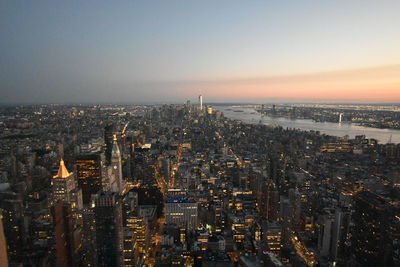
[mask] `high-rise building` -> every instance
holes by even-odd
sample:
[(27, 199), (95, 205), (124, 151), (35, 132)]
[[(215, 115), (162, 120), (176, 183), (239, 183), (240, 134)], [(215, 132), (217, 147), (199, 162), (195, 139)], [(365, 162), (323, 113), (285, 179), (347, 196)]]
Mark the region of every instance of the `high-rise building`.
[(355, 195), (354, 202), (355, 206), (354, 207), (355, 211), (353, 215), (354, 226), (354, 230), (352, 233), (352, 241), (353, 251), (356, 261), (362, 266), (395, 266), (394, 262), (394, 244), (398, 238), (398, 227), (393, 227), (399, 224), (396, 215), (400, 214), (398, 209), (390, 204), (381, 197), (369, 191), (363, 191)]
[(198, 207), (198, 203), (194, 200), (182, 198), (167, 198), (165, 205), (165, 222), (175, 224), (178, 226), (185, 227), (188, 229), (194, 229), (197, 227)]
[(3, 225), (2, 221), (3, 217), (1, 212), (3, 212), (0, 209), (0, 266), (8, 266), (7, 247), (6, 241), (4, 233)]
[(94, 210), (91, 208), (85, 208), (82, 213), (82, 218), (83, 222), (82, 227), (82, 249), (81, 254), (82, 262), (84, 266), (97, 266), (97, 262), (96, 233), (95, 229), (96, 229)]
[(106, 192), (100, 192), (95, 200), (94, 214), (95, 220), (96, 241), (98, 264), (98, 266), (123, 266), (123, 236), (122, 205), (117, 193), (108, 191)]
[(199, 95), (199, 109), (201, 113), (203, 110), (203, 99), (202, 95)]
[(77, 173), (76, 174), (79, 186), (82, 190), (83, 204), (87, 205), (90, 202), (91, 196), (95, 194), (102, 189), (102, 165), (101, 156), (98, 152), (94, 154), (87, 154), (79, 155), (76, 159), (76, 169)]
[(105, 149), (105, 153), (106, 163), (109, 164), (110, 164), (111, 160), (111, 156), (113, 144), (113, 138), (115, 130), (114, 124), (111, 122), (107, 124), (104, 129), (104, 135)]
[(71, 193), (76, 187), (76, 185), (73, 173), (68, 171), (66, 167), (63, 159), (61, 159), (60, 162), (59, 168), (57, 173), (53, 178), (51, 182), (52, 186), (52, 198), (54, 203), (59, 200), (66, 201), (64, 202), (69, 202), (72, 200), (71, 197)]
[(71, 209), (70, 205), (62, 201), (58, 201), (51, 209), (52, 213), (54, 228), (56, 255), (57, 266), (65, 267), (78, 265), (78, 262), (76, 256), (80, 247), (80, 231), (74, 223), (73, 215)]
[(3, 210), (2, 214), (3, 218), (2, 219), (4, 230), (5, 237), (7, 242), (7, 246), (8, 256), (9, 261), (18, 260), (22, 257), (24, 242), (25, 238), (24, 233), (24, 210), (23, 201), (20, 199), (2, 199), (0, 202), (0, 206)]
[(117, 138), (115, 134), (114, 137), (111, 156), (111, 164), (110, 162), (111, 174), (110, 172), (111, 177), (109, 177), (111, 191), (121, 193), (124, 188), (124, 184), (122, 172), (122, 162), (121, 155), (117, 141)]

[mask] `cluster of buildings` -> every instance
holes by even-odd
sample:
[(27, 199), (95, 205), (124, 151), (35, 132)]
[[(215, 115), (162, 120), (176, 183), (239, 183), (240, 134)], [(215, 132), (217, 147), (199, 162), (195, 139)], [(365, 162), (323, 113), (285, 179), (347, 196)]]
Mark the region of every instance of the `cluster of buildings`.
[(275, 105), (263, 105), (258, 109), (260, 113), (270, 116), (284, 117), (302, 119), (311, 119), (318, 122), (331, 122), (336, 123), (349, 122), (368, 127), (379, 128), (400, 129), (400, 107), (397, 105), (387, 105), (383, 106), (377, 105), (333, 105), (335, 104), (327, 105), (307, 104), (289, 105), (285, 104), (279, 105)]
[(222, 113), (204, 104), (201, 95), (197, 104), (146, 106), (69, 106), (59, 105), (0, 107), (0, 266), (21, 266), (278, 266), (395, 266), (400, 264), (400, 145), (379, 143), (361, 136), (354, 139), (338, 138), (317, 133), (260, 125), (251, 125), (225, 118)]

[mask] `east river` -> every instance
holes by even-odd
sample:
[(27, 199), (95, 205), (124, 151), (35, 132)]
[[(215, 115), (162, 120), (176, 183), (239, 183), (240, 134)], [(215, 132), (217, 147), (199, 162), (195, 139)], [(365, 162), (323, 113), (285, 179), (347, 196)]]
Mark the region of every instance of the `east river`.
[(390, 129), (385, 129), (366, 127), (350, 123), (315, 122), (315, 121), (308, 119), (294, 119), (279, 117), (275, 117), (263, 116), (257, 112), (254, 108), (244, 107), (220, 106), (214, 106), (214, 109), (222, 111), (225, 117), (236, 120), (240, 120), (246, 123), (255, 124), (261, 123), (266, 125), (281, 126), (284, 128), (298, 129), (308, 131), (312, 130), (329, 135), (341, 137), (347, 135), (351, 138), (353, 138), (357, 135), (364, 135), (368, 138), (372, 138), (376, 139), (383, 144), (387, 143), (391, 139), (392, 143), (400, 143), (400, 130)]

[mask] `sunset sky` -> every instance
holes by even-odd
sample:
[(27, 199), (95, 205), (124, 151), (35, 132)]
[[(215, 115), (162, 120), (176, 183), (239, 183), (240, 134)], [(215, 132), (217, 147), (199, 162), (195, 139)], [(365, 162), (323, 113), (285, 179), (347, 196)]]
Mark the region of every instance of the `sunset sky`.
[(400, 1), (289, 1), (181, 0), (103, 1), (99, 0), (71, 1), (35, 1), (5, 0), (0, 2), (0, 103), (147, 103), (156, 102), (181, 103), (188, 99), (194, 101), (201, 93), (208, 102), (400, 102)]

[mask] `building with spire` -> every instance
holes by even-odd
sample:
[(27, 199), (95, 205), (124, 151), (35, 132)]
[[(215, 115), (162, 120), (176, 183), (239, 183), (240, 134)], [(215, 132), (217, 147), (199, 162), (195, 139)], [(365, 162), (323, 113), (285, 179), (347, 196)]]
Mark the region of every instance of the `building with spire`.
[(51, 182), (52, 186), (52, 203), (56, 203), (59, 200), (69, 203), (71, 203), (71, 205), (74, 210), (82, 207), (82, 194), (80, 189), (76, 185), (75, 178), (73, 172), (69, 172), (66, 167), (63, 159), (61, 158), (59, 168), (57, 174), (53, 177)]
[(111, 191), (119, 193), (123, 191), (124, 187), (123, 177), (122, 172), (122, 163), (120, 150), (118, 144), (116, 135), (114, 135), (113, 139), (113, 143), (111, 155), (111, 162), (110, 167), (109, 176), (110, 187)]

